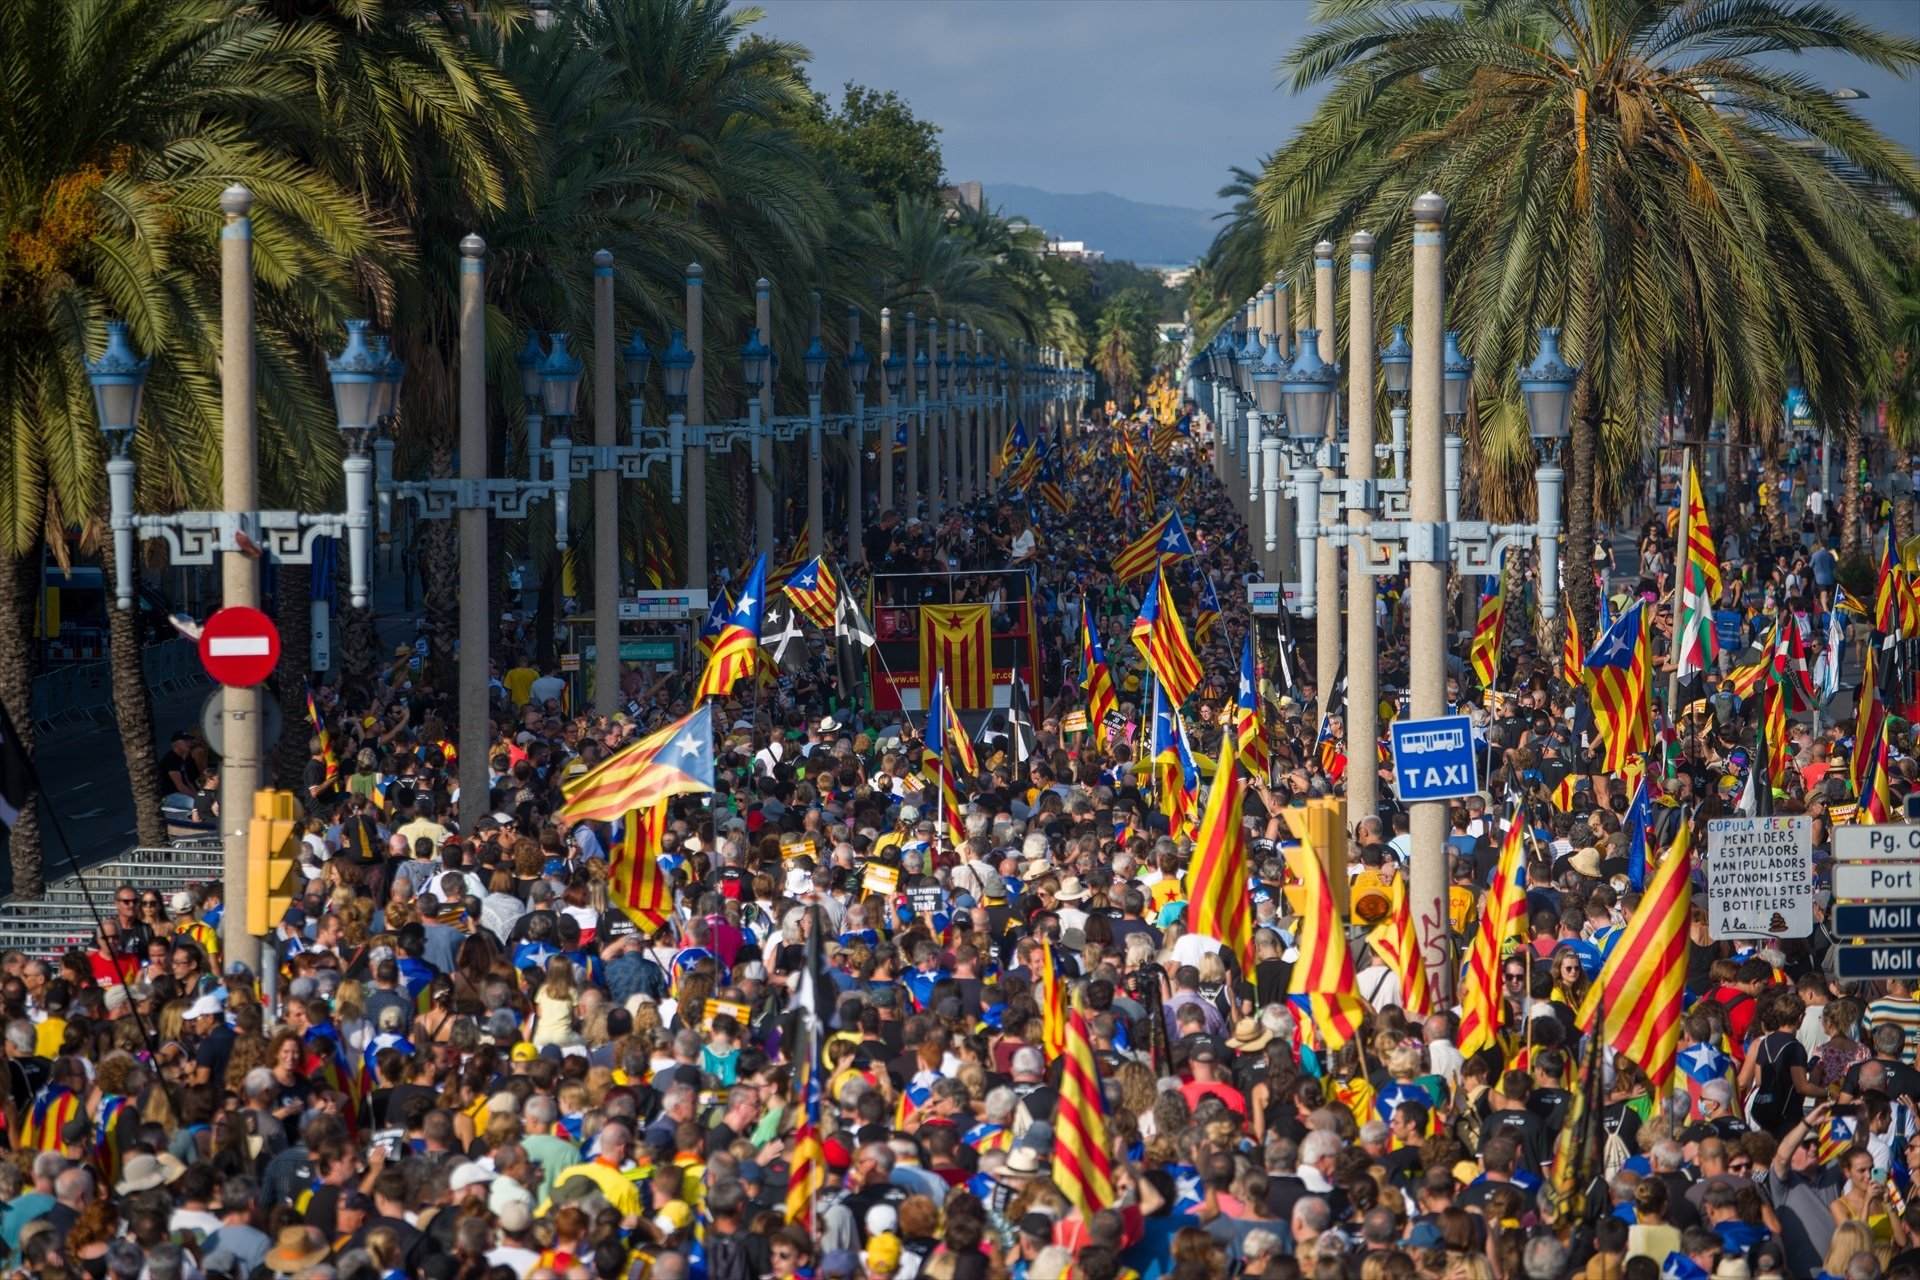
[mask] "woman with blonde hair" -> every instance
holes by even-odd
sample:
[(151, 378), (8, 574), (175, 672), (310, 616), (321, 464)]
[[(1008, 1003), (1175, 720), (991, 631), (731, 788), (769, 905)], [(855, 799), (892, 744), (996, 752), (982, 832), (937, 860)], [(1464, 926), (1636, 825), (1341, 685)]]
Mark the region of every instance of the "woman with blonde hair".
[(1856, 1220), (1839, 1222), (1835, 1227), (1817, 1280), (1849, 1280), (1850, 1266), (1857, 1255), (1866, 1254), (1880, 1261), (1881, 1257), (1866, 1223)]
[(562, 956), (555, 956), (549, 960), (543, 979), (534, 997), (534, 1013), (529, 1017), (524, 1034), (536, 1048), (571, 1043), (574, 1032), (573, 1008), (577, 993), (571, 961)]

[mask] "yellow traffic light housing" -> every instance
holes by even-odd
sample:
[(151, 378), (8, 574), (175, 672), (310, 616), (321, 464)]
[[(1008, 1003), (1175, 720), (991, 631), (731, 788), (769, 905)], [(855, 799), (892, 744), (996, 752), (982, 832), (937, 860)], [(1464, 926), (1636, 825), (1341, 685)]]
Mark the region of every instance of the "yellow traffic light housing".
[(298, 842), (292, 835), (296, 812), (294, 793), (281, 789), (261, 789), (254, 793), (254, 811), (249, 830), (246, 917), (248, 932), (260, 937), (272, 932), (293, 902)]

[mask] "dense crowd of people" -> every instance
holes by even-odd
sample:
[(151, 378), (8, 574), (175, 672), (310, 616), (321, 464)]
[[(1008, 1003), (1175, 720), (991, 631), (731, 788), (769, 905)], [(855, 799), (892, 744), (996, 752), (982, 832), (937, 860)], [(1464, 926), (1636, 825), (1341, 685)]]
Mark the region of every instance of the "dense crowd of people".
[[(1811, 938), (1718, 942), (1693, 908), (1678, 1073), (1609, 1054), (1599, 1086), (1603, 1149), (1583, 1212), (1557, 1213), (1541, 1197), (1581, 1081), (1584, 998), (1635, 909), (1625, 778), (1601, 769), (1588, 701), (1516, 621), (1487, 695), (1456, 645), (1448, 695), (1484, 732), (1484, 794), (1455, 808), (1448, 835), (1450, 931), (1466, 950), (1512, 822), (1526, 828), (1526, 937), (1502, 957), (1498, 1043), (1463, 1055), (1453, 1000), (1411, 1001), (1373, 926), (1416, 851), (1384, 767), (1381, 812), (1355, 815), (1333, 867), (1350, 878), (1361, 1033), (1335, 1048), (1292, 997), (1299, 913), (1290, 808), (1343, 791), (1348, 769), (1383, 767), (1375, 743), (1348, 743), (1288, 625), (1249, 616), (1243, 582), (1257, 579), (1244, 522), (1211, 468), (1205, 424), (1186, 417), (1170, 446), (1130, 417), (1101, 415), (1054, 438), (1066, 510), (1002, 487), (931, 522), (880, 511), (840, 573), (887, 602), (888, 574), (950, 571), (992, 599), (994, 574), (1022, 574), (1041, 634), (1031, 727), (989, 724), (953, 830), (921, 771), (919, 716), (878, 710), (827, 641), (747, 682), (717, 706), (714, 791), (676, 799), (652, 857), (672, 882), (672, 917), (638, 922), (608, 902), (608, 872), (631, 833), (558, 819), (567, 782), (687, 710), (693, 673), (629, 681), (622, 714), (584, 716), (517, 635), (495, 683), (488, 797), (458, 794), (448, 691), (432, 689), (406, 647), (373, 688), (315, 690), (327, 730), (304, 781), (300, 891), (255, 970), (222, 962), (220, 885), (172, 895), (121, 885), (92, 950), (0, 962), (12, 1161), (0, 1163), (0, 1244), (33, 1277), (546, 1280), (1220, 1280), (1226, 1277), (1495, 1280), (1920, 1276), (1920, 1219), (1906, 1208), (1919, 1094), (1920, 1000), (1910, 984), (1832, 981), (1824, 893)], [(1205, 674), (1183, 717), (1194, 754), (1224, 751), (1246, 631), (1261, 631), (1261, 707), (1275, 762), (1248, 799), (1254, 964), (1185, 925), (1192, 835), (1152, 796), (1141, 666), (1125, 639), (1140, 599), (1111, 563), (1154, 514), (1114, 498), (1123, 434), (1192, 535), (1196, 553), (1167, 570)], [(1833, 503), (1802, 521), (1771, 512), (1723, 535), (1722, 663), (1684, 690), (1652, 806), (1653, 860), (1686, 824), (1730, 811), (1754, 764), (1754, 702), (1728, 691), (1738, 656), (1785, 619), (1821, 654), (1841, 577)], [(1054, 977), (1086, 1022), (1111, 1150), (1113, 1203), (1082, 1213), (1058, 1185), (1062, 1061), (1050, 1052), (1042, 989)], [(1849, 804), (1846, 716), (1797, 721), (1773, 811), (1811, 814), (1822, 885), (1834, 806)], [(1671, 630), (1672, 532), (1653, 509), (1629, 571), (1605, 543), (1593, 560), (1614, 612), (1644, 596)], [(1083, 602), (1114, 664), (1120, 726), (1101, 743), (1079, 728)], [(1406, 684), (1408, 629), (1391, 579), (1381, 592), (1381, 684), (1391, 705)], [(216, 802), (216, 764), (184, 739), (161, 763), (165, 792)], [(824, 1187), (790, 1199), (798, 1128), (815, 1109)], [(1913, 783), (1908, 726), (1896, 718), (1889, 758), (1897, 798)], [(1778, 504), (1795, 493), (1776, 478), (1754, 482)]]

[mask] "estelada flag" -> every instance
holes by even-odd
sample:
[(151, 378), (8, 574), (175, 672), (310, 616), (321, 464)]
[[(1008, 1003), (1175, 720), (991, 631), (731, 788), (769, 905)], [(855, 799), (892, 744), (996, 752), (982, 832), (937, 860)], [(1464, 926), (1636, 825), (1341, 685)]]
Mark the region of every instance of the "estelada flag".
[(670, 916), (672, 909), (671, 889), (657, 862), (667, 824), (667, 801), (663, 801), (647, 809), (627, 813), (621, 838), (616, 844), (608, 875), (608, 900), (646, 933), (654, 931)]
[(562, 788), (566, 798), (559, 815), (571, 821), (616, 821), (635, 810), (646, 810), (676, 795), (713, 791), (714, 758), (711, 706), (706, 705), (616, 754)]
[(921, 607), (920, 628), (920, 684), (923, 706), (928, 705), (937, 674), (946, 673), (946, 692), (954, 709), (988, 709), (991, 705), (993, 677), (990, 606), (986, 603), (961, 605), (929, 605)]

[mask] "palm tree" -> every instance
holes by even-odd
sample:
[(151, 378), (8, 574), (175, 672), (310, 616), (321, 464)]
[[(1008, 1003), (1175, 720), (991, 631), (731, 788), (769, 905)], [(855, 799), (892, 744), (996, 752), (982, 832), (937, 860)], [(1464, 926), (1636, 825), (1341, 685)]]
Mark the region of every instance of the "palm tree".
[[(106, 318), (125, 317), (137, 346), (152, 359), (142, 429), (134, 445), (143, 508), (161, 510), (216, 501), (219, 424), (217, 246), (220, 190), (238, 180), (255, 190), (254, 224), (261, 300), (258, 321), (264, 480), (291, 487), (305, 459), (332, 447), (324, 403), (299, 351), (313, 323), (337, 324), (352, 269), (382, 244), (359, 201), (302, 162), (318, 135), (310, 90), (324, 41), (279, 32), (222, 0), (18, 0), (0, 12), (0, 309), (0, 423), (9, 445), (0, 455), (0, 693), (21, 733), (31, 739), (32, 593), (43, 542), (63, 556), (75, 531), (90, 537), (104, 513), (103, 452), (83, 362), (102, 348)], [(112, 648), (116, 699), (140, 833), (149, 838), (159, 833), (150, 716), (131, 627), (119, 627)], [(35, 896), (42, 886), (38, 824), (30, 808), (11, 837), (15, 892)]]
[[(1568, 495), (1568, 536), (1576, 564), (1593, 533), (1595, 504), (1621, 493), (1647, 451), (1650, 425), (1683, 387), (1699, 429), (1719, 410), (1757, 418), (1784, 395), (1787, 367), (1797, 363), (1817, 404), (1856, 404), (1883, 349), (1884, 261), (1902, 242), (1897, 216), (1876, 187), (1914, 204), (1920, 185), (1914, 161), (1812, 80), (1760, 64), (1763, 54), (1828, 50), (1902, 72), (1920, 64), (1920, 43), (1884, 34), (1830, 7), (1754, 0), (1466, 0), (1447, 9), (1398, 0), (1321, 0), (1321, 23), (1284, 60), (1295, 88), (1329, 84), (1321, 109), (1265, 166), (1254, 190), (1271, 266), (1305, 267), (1313, 242), (1367, 228), (1382, 238), (1380, 315), (1404, 315), (1409, 302), (1409, 204), (1428, 188), (1449, 198), (1449, 315), (1477, 359), (1476, 398), (1513, 405), (1512, 370), (1530, 356), (1536, 325), (1562, 325), (1569, 354), (1580, 363)], [(1514, 424), (1502, 438), (1483, 426), (1478, 445), (1496, 519), (1526, 502), (1527, 451), (1514, 414), (1486, 413), (1480, 422)], [(1593, 585), (1575, 573), (1566, 594), (1584, 625), (1592, 623)]]

